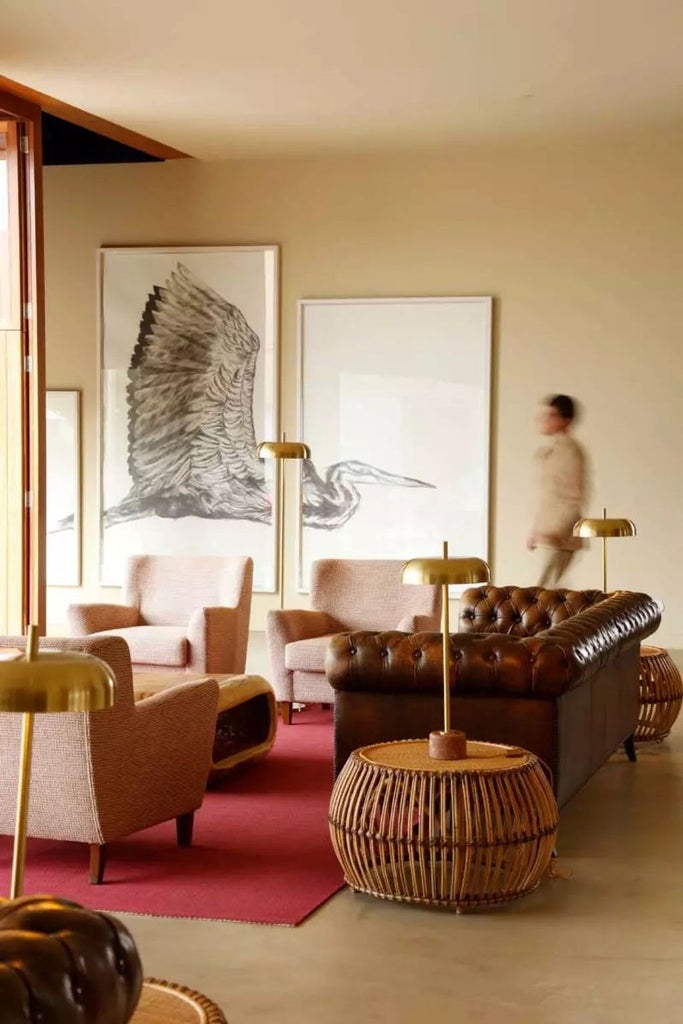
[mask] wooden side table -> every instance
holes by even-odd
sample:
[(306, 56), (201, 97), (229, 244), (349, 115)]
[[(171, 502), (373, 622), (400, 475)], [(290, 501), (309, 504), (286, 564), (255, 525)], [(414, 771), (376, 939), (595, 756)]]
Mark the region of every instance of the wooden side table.
[(356, 750), (347, 761), (333, 788), (329, 817), (332, 842), (350, 887), (381, 898), (448, 907), (460, 911), (472, 906), (500, 903), (532, 893), (549, 866), (559, 819), (552, 788), (537, 756), (527, 751), (496, 744), (467, 742), (467, 759), (441, 762), (429, 758), (427, 739), (376, 744)]
[(640, 664), (639, 687), (640, 708), (638, 722), (633, 736), (636, 742), (661, 741), (668, 736), (681, 708), (683, 701), (683, 683), (681, 675), (667, 650), (659, 647), (642, 644), (640, 650)]
[(140, 1001), (130, 1024), (227, 1024), (226, 1019), (219, 1007), (205, 996), (177, 984), (149, 979), (144, 984)]

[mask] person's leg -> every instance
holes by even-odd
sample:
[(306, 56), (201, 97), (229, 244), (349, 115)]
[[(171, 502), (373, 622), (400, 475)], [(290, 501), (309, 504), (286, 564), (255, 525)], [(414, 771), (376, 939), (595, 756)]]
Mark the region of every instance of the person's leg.
[(566, 550), (550, 548), (542, 548), (543, 564), (540, 578), (537, 585), (541, 588), (548, 589), (555, 589), (557, 588), (573, 557), (574, 552)]

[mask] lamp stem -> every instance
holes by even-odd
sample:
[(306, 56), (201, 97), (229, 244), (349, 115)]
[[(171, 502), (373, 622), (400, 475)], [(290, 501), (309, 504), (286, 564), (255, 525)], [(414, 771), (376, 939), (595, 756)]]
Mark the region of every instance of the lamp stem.
[[(15, 900), (22, 894), (23, 888), (30, 787), (34, 714), (27, 711), (23, 716), (20, 762), (19, 787), (16, 815), (10, 898)], [(29, 625), (26, 648), (26, 660), (30, 662), (36, 659), (38, 646), (38, 628), (34, 625)]]
[[(607, 539), (604, 535), (602, 541), (602, 589), (605, 594), (607, 591)], [(607, 519), (607, 512), (606, 507), (603, 507), (603, 519)]]
[[(444, 709), (444, 732), (449, 732), (451, 727), (450, 706), (450, 672), (449, 649), (449, 586), (445, 582), (442, 586), (442, 629), (443, 663)], [(448, 559), (448, 541), (443, 541), (443, 558)]]
[(15, 900), (23, 893), (24, 870), (26, 851), (26, 838), (28, 818), (32, 750), (33, 724), (34, 716), (32, 712), (23, 714), (19, 787), (16, 817), (10, 898)]
[[(285, 531), (285, 459), (278, 459), (278, 482), (279, 508), (278, 512), (279, 520), (278, 554), (278, 568), (280, 599), (280, 610), (284, 609), (284, 591), (285, 587), (284, 568), (285, 557), (284, 553)], [(286, 437), (284, 430), (281, 434), (281, 441), (285, 443)]]

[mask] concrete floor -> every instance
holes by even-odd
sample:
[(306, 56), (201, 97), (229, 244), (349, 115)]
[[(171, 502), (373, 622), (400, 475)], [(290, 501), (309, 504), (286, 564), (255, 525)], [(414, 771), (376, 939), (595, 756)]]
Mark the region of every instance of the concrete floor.
[(230, 1024), (271, 1021), (281, 1024), (346, 1024), (350, 1021), (446, 1024), (467, 1020), (482, 1024), (629, 1024), (654, 1018), (660, 1024), (680, 1022), (683, 1011), (683, 889), (680, 853), (683, 843), (683, 715), (680, 726), (665, 744), (641, 748), (638, 765), (629, 764), (621, 753), (615, 756), (568, 805), (562, 814), (559, 868), (572, 876), (546, 880), (534, 896), (495, 910), (462, 915), (386, 903), (342, 891), (297, 929), (121, 915), (137, 939), (147, 974), (184, 983), (206, 993), (222, 1006)]

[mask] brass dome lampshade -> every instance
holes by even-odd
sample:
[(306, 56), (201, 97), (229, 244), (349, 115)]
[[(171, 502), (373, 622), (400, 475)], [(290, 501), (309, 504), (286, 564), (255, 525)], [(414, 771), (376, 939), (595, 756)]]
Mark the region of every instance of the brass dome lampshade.
[(603, 506), (603, 516), (599, 518), (584, 518), (577, 521), (573, 528), (573, 536), (583, 538), (602, 538), (602, 591), (607, 593), (607, 550), (606, 543), (608, 538), (615, 537), (632, 537), (637, 535), (636, 526), (632, 520), (624, 518), (607, 518), (607, 509)]
[(115, 679), (110, 667), (99, 659), (81, 652), (38, 650), (38, 632), (36, 626), (29, 626), (25, 653), (15, 649), (0, 650), (0, 712), (23, 713), (20, 768), (11, 885), (11, 898), (15, 899), (22, 894), (26, 848), (34, 716), (41, 713), (86, 712), (108, 708), (114, 704)]
[(283, 460), (302, 460), (311, 458), (311, 451), (307, 444), (297, 441), (287, 441), (283, 431), (280, 441), (264, 441), (257, 446), (257, 454), (259, 458), (276, 460), (278, 464), (278, 516), (279, 524), (277, 561), (278, 565), (278, 587), (280, 594), (280, 608), (284, 608), (284, 528), (285, 506), (285, 480)]
[(466, 737), (463, 731), (451, 730), (450, 695), (449, 623), (449, 584), (476, 584), (490, 581), (490, 570), (487, 562), (475, 557), (448, 557), (448, 543), (443, 541), (443, 558), (415, 558), (406, 563), (402, 572), (402, 583), (416, 585), (440, 585), (442, 589), (442, 632), (443, 654), (443, 705), (444, 727), (442, 732), (431, 732), (429, 739), (429, 757), (440, 760), (458, 760), (466, 757)]

